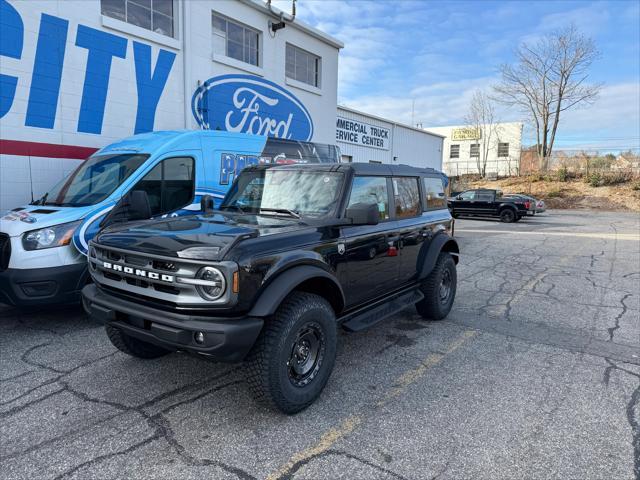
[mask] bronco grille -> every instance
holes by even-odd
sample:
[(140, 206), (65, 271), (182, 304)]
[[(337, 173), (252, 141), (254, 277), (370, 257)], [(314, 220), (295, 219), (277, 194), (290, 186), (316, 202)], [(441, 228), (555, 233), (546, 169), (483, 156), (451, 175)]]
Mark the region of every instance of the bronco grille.
[[(211, 263), (198, 261), (163, 257), (156, 255), (143, 255), (100, 245), (92, 242), (89, 251), (89, 261), (91, 274), (95, 282), (105, 286), (112, 290), (118, 290), (134, 296), (143, 297), (165, 303), (169, 302), (176, 305), (203, 306), (212, 303), (202, 298), (198, 292), (197, 287), (198, 280), (197, 275), (202, 267)], [(216, 262), (216, 268), (231, 274), (236, 267), (228, 262)], [(224, 295), (213, 303), (222, 303), (229, 300), (228, 295)]]
[(11, 254), (11, 244), (9, 235), (4, 233), (0, 233), (0, 271), (4, 271), (8, 268)]

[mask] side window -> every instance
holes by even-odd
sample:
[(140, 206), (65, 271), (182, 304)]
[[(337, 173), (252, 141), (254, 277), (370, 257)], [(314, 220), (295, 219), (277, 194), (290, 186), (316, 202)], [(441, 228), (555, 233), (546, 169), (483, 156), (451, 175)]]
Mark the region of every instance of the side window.
[(194, 193), (195, 164), (193, 159), (189, 157), (175, 157), (164, 160), (158, 164), (134, 186), (131, 190), (144, 190), (147, 194), (151, 209), (152, 215), (156, 216), (174, 211), (191, 203)]
[(425, 209), (433, 209), (446, 208), (446, 200), (441, 178), (436, 178), (424, 177)]
[(411, 177), (397, 177), (393, 179), (394, 197), (396, 217), (399, 218), (415, 217), (421, 213), (420, 198), (418, 183), (418, 179)]
[(386, 177), (370, 177), (358, 176), (353, 179), (352, 188), (349, 201), (347, 208), (354, 204), (361, 203), (373, 203), (377, 204), (381, 221), (389, 219), (390, 212), (389, 209), (389, 197), (387, 187), (387, 181)]
[(475, 192), (473, 191), (466, 191), (468, 192), (463, 192), (463, 193), (459, 195), (462, 201), (463, 200), (468, 201), (476, 199), (475, 198)]
[(475, 200), (480, 201), (488, 202), (492, 202), (494, 199), (494, 195), (490, 193), (482, 192), (484, 193), (478, 193), (476, 196)]

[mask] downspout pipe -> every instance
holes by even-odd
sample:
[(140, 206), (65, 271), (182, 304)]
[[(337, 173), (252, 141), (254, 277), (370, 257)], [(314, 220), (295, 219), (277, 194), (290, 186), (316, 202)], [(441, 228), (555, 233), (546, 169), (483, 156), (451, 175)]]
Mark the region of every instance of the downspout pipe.
[(183, 85), (184, 119), (184, 128), (189, 130), (191, 125), (190, 120), (191, 110), (190, 106), (191, 100), (191, 93), (189, 89), (190, 85), (190, 76), (188, 60), (188, 54), (190, 54), (190, 19), (188, 13), (188, 0), (182, 0), (182, 17), (181, 21), (182, 49)]

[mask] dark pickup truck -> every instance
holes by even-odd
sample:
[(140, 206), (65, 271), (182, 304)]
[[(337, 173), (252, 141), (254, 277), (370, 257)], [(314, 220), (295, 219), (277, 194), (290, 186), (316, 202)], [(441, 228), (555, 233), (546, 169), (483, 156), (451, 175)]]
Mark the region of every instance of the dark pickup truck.
[(516, 222), (526, 216), (531, 207), (530, 201), (523, 198), (513, 197), (503, 197), (501, 190), (485, 189), (476, 189), (462, 192), (448, 199), (448, 206), (453, 217), (466, 216), (498, 217), (502, 221), (506, 223)]
[(217, 211), (203, 205), (205, 213), (183, 217), (150, 220), (144, 192), (134, 192), (115, 209), (110, 221), (129, 220), (127, 224), (111, 223), (90, 244), (88, 261), (94, 283), (83, 288), (83, 303), (92, 318), (105, 323), (109, 339), (121, 351), (140, 358), (154, 358), (178, 349), (218, 361), (236, 362), (245, 360), (247, 381), (257, 399), (284, 412), (295, 413), (310, 405), (323, 390), (335, 362), (338, 327), (358, 332), (412, 305), (428, 320), (443, 319), (451, 309), (456, 291), (457, 242), (450, 236), (452, 221), (446, 202), (440, 173), (432, 169), (370, 164), (247, 166), (236, 180)]

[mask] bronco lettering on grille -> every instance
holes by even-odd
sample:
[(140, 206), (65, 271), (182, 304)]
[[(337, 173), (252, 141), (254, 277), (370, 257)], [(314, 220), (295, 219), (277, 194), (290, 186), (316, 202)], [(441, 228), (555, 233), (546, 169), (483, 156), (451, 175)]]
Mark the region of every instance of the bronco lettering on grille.
[(117, 264), (105, 261), (103, 264), (103, 268), (117, 272), (123, 272), (128, 274), (150, 279), (153, 280), (160, 280), (166, 282), (174, 282), (175, 278), (173, 275), (161, 274), (154, 272), (139, 269)]

